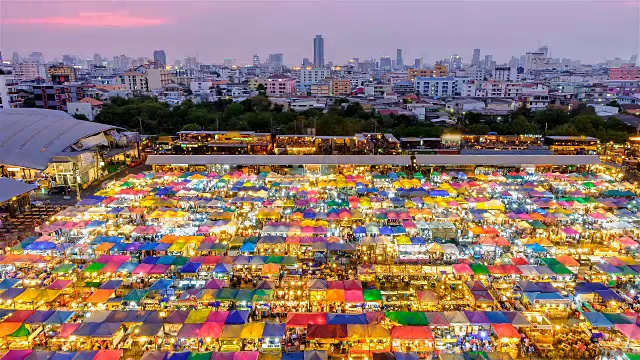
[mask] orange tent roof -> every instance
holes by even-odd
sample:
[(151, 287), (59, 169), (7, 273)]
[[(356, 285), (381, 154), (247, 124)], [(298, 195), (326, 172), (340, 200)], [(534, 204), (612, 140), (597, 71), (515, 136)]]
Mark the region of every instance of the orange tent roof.
[(556, 259), (557, 260), (562, 264), (568, 267), (576, 267), (580, 265), (578, 261), (576, 261), (573, 257), (565, 255), (563, 256), (557, 256)]
[(114, 294), (115, 290), (111, 289), (97, 289), (96, 291), (89, 296), (86, 300), (86, 302), (91, 303), (103, 303), (105, 302)]

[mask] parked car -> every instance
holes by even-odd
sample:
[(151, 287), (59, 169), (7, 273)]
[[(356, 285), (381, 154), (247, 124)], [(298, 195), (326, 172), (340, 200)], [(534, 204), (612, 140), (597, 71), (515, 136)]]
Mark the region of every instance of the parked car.
[(128, 167), (132, 168), (137, 166), (140, 165), (144, 164), (145, 160), (144, 158), (139, 158), (141, 159), (133, 160), (128, 164)]
[(55, 186), (48, 190), (48, 194), (51, 195), (68, 195), (72, 191), (70, 186), (64, 186), (60, 185), (62, 186)]

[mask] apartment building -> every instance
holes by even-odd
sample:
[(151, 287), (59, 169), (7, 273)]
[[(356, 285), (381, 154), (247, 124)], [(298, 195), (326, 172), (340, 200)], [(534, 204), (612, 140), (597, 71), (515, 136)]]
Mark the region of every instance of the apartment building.
[(19, 82), (13, 75), (9, 75), (5, 74), (0, 70), (0, 108), (15, 108), (20, 107), (22, 101), (18, 97), (19, 90), (16, 88)]

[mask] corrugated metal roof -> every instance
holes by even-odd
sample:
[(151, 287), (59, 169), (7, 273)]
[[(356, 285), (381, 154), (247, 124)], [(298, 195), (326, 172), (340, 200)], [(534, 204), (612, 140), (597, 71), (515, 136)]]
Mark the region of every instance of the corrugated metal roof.
[[(147, 159), (147, 165), (203, 165), (210, 164), (233, 165), (338, 165), (342, 164), (365, 165), (409, 165), (411, 160), (410, 155), (150, 155)], [(514, 166), (526, 164), (531, 165), (579, 165), (600, 164), (599, 156), (594, 155), (416, 155), (416, 162), (421, 165), (479, 165)]]
[(29, 184), (19, 181), (3, 177), (0, 177), (0, 204), (1, 204), (13, 198), (36, 189), (39, 187), (33, 184)]
[(81, 139), (117, 127), (86, 121), (77, 120), (65, 112), (52, 110), (38, 109), (0, 109), (0, 164), (10, 165), (42, 170), (46, 169), (53, 155), (57, 155)]

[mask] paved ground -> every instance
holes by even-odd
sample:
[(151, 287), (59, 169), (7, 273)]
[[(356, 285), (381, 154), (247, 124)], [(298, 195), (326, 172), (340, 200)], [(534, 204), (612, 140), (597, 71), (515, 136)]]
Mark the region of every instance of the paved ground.
[[(80, 197), (83, 198), (92, 195), (99, 190), (103, 182), (108, 181), (108, 180), (122, 178), (129, 174), (138, 174), (144, 171), (149, 171), (150, 167), (146, 165), (142, 165), (132, 168), (124, 168), (117, 172), (110, 174), (98, 181), (96, 181), (83, 190), (81, 190)], [(39, 193), (31, 195), (31, 201), (40, 201), (47, 204), (60, 205), (65, 205), (70, 206), (75, 204), (78, 202), (75, 188), (73, 188), (73, 192), (67, 197), (59, 195), (51, 195)]]

